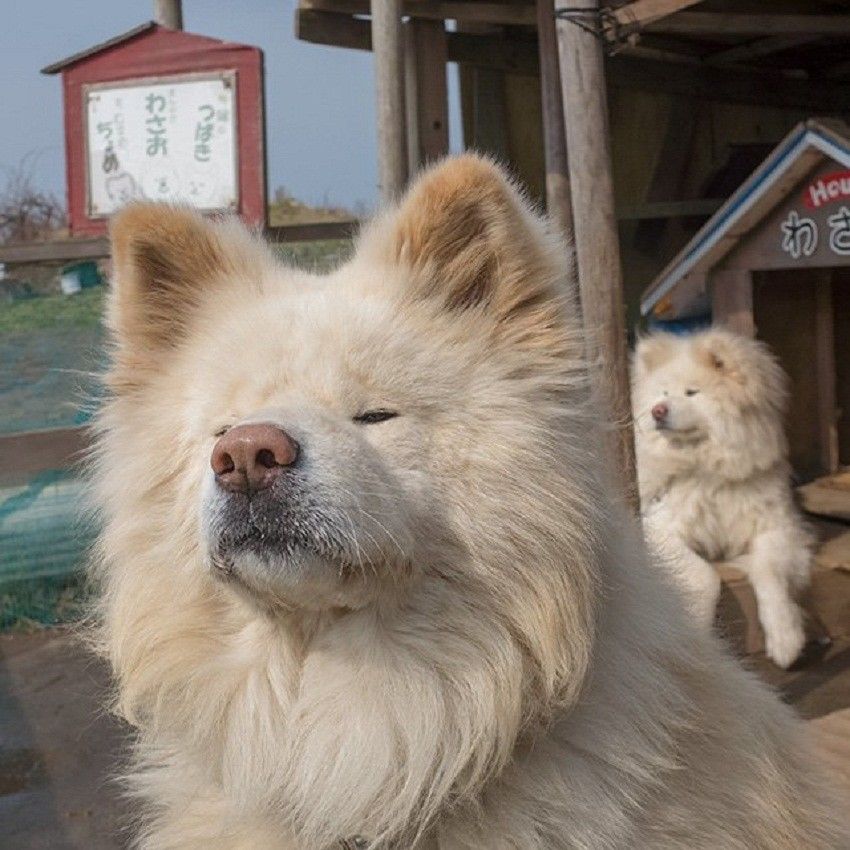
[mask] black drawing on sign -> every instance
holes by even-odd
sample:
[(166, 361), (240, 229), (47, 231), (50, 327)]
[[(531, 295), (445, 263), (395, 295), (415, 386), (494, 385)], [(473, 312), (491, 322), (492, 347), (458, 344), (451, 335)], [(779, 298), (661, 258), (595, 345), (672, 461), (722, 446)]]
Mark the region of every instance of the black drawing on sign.
[(786, 219), (781, 225), (783, 236), (781, 248), (794, 259), (798, 259), (802, 256), (809, 257), (814, 254), (818, 243), (818, 232), (816, 223), (810, 218), (801, 218), (796, 210), (791, 210)]
[(132, 176), (125, 172), (119, 174), (106, 177), (105, 186), (107, 194), (110, 199), (116, 206), (125, 204), (132, 200), (142, 196), (138, 186)]

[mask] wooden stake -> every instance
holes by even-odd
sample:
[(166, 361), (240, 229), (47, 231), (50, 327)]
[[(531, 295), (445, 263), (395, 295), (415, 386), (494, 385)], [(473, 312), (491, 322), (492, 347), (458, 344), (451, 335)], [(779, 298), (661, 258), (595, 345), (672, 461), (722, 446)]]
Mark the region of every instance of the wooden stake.
[(538, 44), (540, 63), (540, 81), (543, 119), (546, 180), (546, 201), (548, 215), (569, 246), (574, 242), (570, 187), (564, 124), (564, 117), (553, 0), (537, 0)]
[(378, 138), (379, 174), (379, 187), (382, 200), (387, 203), (398, 197), (406, 184), (408, 173), (405, 114), (404, 51), (400, 0), (371, 0), (371, 21), (372, 43), (375, 56)]
[(405, 65), (408, 159), (410, 175), (414, 173), (423, 165), (446, 155), (449, 147), (448, 124), (448, 100), (446, 70), (447, 60), (447, 38), (444, 22), (411, 19), (405, 25), (406, 44)]
[(183, 30), (182, 4), (181, 0), (154, 0), (154, 20), (161, 26), (176, 30)]
[[(609, 455), (614, 458), (626, 498), (634, 508), (637, 504), (633, 434), (632, 429), (622, 277), (613, 187), (602, 40), (572, 20), (558, 19), (556, 29), (559, 47), (561, 77), (580, 294), (592, 384), (604, 418), (614, 426), (610, 436)], [(570, 7), (588, 11), (581, 19), (581, 23), (595, 28), (599, 5), (598, 0), (570, 0)]]

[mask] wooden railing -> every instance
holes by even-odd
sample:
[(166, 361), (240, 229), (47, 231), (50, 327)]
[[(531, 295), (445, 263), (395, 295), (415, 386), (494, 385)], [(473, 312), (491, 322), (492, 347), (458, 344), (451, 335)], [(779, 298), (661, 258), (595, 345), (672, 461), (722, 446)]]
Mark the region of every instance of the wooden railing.
[[(68, 262), (79, 260), (105, 258), (109, 256), (109, 240), (105, 237), (95, 237), (0, 245), (0, 262), (10, 264)], [(266, 238), (272, 243), (302, 242), (350, 238), (356, 231), (359, 225), (357, 220), (351, 219), (339, 221), (318, 222), (269, 227), (265, 231)]]

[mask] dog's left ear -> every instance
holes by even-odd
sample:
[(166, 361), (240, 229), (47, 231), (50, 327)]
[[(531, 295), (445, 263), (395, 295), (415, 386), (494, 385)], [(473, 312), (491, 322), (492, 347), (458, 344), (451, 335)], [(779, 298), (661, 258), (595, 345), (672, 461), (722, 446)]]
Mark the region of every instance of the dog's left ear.
[(446, 160), (425, 172), (412, 186), (397, 209), (379, 219), (365, 232), (359, 250), (373, 258), (377, 256), (410, 271), (414, 295), (439, 298), (449, 310), (461, 310), (478, 305), (486, 306), (500, 322), (543, 319), (542, 306), (561, 299), (570, 267), (569, 253), (547, 234), (544, 226), (501, 168), (482, 156), (470, 154)]
[(108, 319), (120, 348), (132, 352), (136, 360), (178, 343), (198, 306), (216, 285), (237, 279), (250, 265), (250, 255), (257, 250), (248, 234), (238, 225), (211, 222), (190, 209), (154, 203), (144, 202), (130, 205), (113, 217), (110, 229), (114, 274)]

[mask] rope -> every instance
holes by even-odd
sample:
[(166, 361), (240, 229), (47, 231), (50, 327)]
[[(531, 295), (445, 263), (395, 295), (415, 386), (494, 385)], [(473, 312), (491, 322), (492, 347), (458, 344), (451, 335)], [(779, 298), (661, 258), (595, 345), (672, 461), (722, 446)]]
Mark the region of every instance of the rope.
[(621, 50), (625, 46), (634, 42), (636, 37), (634, 33), (628, 33), (623, 30), (621, 23), (610, 7), (606, 6), (593, 9), (582, 7), (559, 7), (554, 12), (556, 20), (562, 20), (567, 22), (598, 39), (604, 46), (608, 55), (613, 55)]

